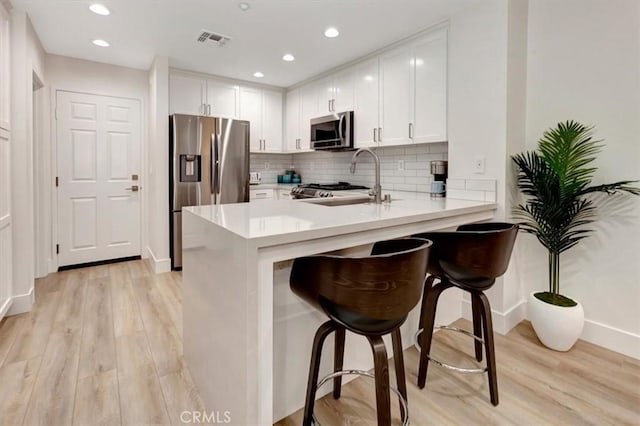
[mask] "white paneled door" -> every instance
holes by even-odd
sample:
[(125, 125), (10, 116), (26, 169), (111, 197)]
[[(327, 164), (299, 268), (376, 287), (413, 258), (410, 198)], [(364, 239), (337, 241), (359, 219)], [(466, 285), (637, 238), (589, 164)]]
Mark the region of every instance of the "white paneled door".
[(63, 266), (140, 255), (140, 211), (141, 205), (140, 180), (141, 122), (141, 104), (136, 100), (58, 91), (57, 98), (58, 222), (58, 242), (59, 246), (58, 265)]

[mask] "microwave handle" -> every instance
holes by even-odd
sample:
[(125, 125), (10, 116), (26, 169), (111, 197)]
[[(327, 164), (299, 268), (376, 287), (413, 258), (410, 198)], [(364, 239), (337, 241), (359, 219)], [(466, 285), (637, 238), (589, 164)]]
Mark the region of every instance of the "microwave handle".
[(339, 137), (339, 139), (342, 141), (344, 139), (343, 130), (343, 123), (345, 118), (345, 114), (341, 114), (340, 117), (338, 125)]

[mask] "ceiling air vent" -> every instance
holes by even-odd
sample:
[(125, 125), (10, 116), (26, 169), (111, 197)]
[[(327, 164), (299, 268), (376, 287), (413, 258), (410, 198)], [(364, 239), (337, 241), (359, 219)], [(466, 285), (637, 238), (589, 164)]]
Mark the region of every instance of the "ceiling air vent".
[(217, 46), (221, 47), (225, 45), (231, 38), (230, 37), (219, 34), (206, 30), (202, 30), (197, 40), (202, 43), (209, 42), (214, 42)]

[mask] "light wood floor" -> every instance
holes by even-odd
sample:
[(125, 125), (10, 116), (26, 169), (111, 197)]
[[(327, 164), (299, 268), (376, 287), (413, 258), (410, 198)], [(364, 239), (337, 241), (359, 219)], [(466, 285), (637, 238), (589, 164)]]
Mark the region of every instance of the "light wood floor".
[[(4, 319), (0, 324), (0, 425), (107, 425), (179, 424), (182, 411), (204, 411), (203, 406), (182, 358), (182, 327), (181, 278), (179, 273), (153, 275), (141, 260), (58, 273), (36, 282), (36, 305), (32, 312)], [(540, 345), (528, 323), (523, 322), (506, 336), (496, 335), (500, 405), (494, 408), (489, 401), (485, 375), (461, 375), (430, 365), (427, 388), (420, 390), (415, 385), (418, 352), (412, 348), (405, 352), (411, 421), (412, 425), (476, 425), (494, 424), (515, 425), (564, 424), (573, 425), (640, 424), (640, 362), (581, 341), (568, 353), (553, 352)], [(329, 395), (318, 402), (316, 412), (323, 425), (375, 425), (375, 399), (372, 381), (362, 378), (345, 385), (342, 400), (334, 401)], [(456, 333), (439, 332), (434, 339), (434, 353), (450, 361), (474, 365), (462, 352), (472, 353), (472, 340)], [(299, 412), (277, 424), (282, 426), (301, 424)], [(399, 419), (397, 405), (393, 403), (394, 415)], [(460, 321), (460, 325), (468, 327), (468, 322)]]

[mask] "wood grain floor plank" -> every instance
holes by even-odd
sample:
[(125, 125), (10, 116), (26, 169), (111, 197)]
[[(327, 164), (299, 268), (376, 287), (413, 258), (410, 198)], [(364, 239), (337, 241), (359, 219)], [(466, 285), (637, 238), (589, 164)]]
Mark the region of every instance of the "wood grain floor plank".
[(119, 377), (120, 406), (121, 412), (122, 424), (134, 426), (151, 424), (156, 425), (167, 425), (171, 424), (167, 412), (166, 406), (157, 374), (153, 366), (147, 365), (130, 374)]
[(110, 281), (114, 326), (114, 332), (116, 337), (144, 331), (142, 320), (133, 288), (129, 268), (123, 263), (113, 264), (110, 270)]
[(4, 318), (0, 323), (0, 367), (2, 366), (16, 338), (20, 334), (28, 314), (21, 314)]
[(83, 309), (85, 300), (85, 292), (87, 283), (88, 273), (82, 270), (78, 270), (75, 274), (65, 274), (64, 285), (60, 290), (61, 292), (58, 308), (55, 316), (53, 328), (54, 331), (73, 333), (81, 330), (82, 324)]
[(185, 368), (178, 371), (168, 374), (160, 378), (160, 380), (170, 419), (173, 425), (178, 425), (182, 423), (180, 416), (182, 412), (199, 412), (201, 413), (205, 411), (205, 407), (194, 384), (189, 371)]
[(174, 273), (170, 272), (165, 274), (160, 274), (154, 278), (155, 285), (163, 299), (167, 314), (171, 320), (181, 340), (182, 337), (182, 295), (179, 287), (175, 281)]
[(158, 374), (161, 376), (178, 371), (183, 368), (182, 351), (182, 341), (173, 323), (167, 314), (167, 306), (159, 291), (155, 286), (153, 278), (147, 276), (134, 279), (133, 285), (152, 355), (158, 369)]
[(80, 356), (79, 379), (111, 370), (116, 368), (116, 355), (111, 302), (110, 280), (108, 276), (102, 278), (90, 279), (87, 285), (87, 291), (83, 320), (83, 328)]
[(42, 356), (45, 351), (51, 331), (59, 301), (61, 292), (59, 291), (37, 293), (35, 303), (32, 311), (26, 314), (20, 321), (24, 321), (23, 331), (16, 338), (5, 360), (5, 364), (18, 361), (26, 360), (38, 356)]
[(26, 425), (68, 425), (72, 423), (73, 410), (76, 387), (80, 348), (80, 332), (68, 333), (55, 331), (51, 334), (38, 374), (31, 397), (24, 423)]
[(30, 399), (34, 384), (41, 361), (41, 357), (36, 357), (28, 360), (15, 362), (0, 368), (0, 426), (10, 426), (22, 424)]
[(109, 371), (104, 372), (78, 380), (75, 402), (75, 406), (73, 420), (74, 425), (82, 426), (86, 425), (99, 426), (115, 426), (121, 424), (117, 370), (114, 369)]
[(117, 367), (119, 376), (125, 376), (135, 374), (139, 369), (153, 365), (153, 359), (147, 341), (146, 336), (144, 332), (139, 332), (134, 334), (116, 337)]

